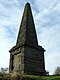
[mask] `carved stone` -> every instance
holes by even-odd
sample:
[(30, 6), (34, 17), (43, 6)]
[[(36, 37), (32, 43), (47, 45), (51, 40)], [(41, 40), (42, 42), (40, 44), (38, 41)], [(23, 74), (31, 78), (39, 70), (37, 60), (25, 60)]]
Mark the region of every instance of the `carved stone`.
[(46, 73), (45, 68), (44, 53), (45, 49), (38, 45), (37, 37), (36, 34), (35, 27), (32, 14), (30, 4), (28, 3), (26, 3), (22, 19), (18, 35), (16, 45), (12, 48), (11, 48), (9, 52), (10, 52), (10, 58), (9, 71), (12, 72), (10, 71), (16, 72), (29, 74), (38, 75), (45, 75)]

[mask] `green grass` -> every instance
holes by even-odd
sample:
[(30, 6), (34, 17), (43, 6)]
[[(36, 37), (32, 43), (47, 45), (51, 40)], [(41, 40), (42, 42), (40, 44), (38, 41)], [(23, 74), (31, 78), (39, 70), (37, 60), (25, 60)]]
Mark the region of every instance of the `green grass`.
[(60, 80), (60, 76), (41, 76), (29, 75), (16, 73), (0, 73), (0, 80)]

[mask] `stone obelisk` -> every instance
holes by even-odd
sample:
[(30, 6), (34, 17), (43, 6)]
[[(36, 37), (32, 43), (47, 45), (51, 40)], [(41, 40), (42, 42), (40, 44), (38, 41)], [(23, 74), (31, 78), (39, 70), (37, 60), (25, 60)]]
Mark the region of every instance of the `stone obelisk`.
[(22, 73), (24, 74), (24, 73), (28, 74), (39, 75), (45, 75), (46, 73), (45, 68), (44, 53), (45, 49), (38, 45), (37, 37), (35, 27), (33, 18), (31, 8), (29, 3), (26, 3), (22, 18), (22, 19), (19, 31), (16, 44), (15, 46), (11, 48), (9, 52), (10, 52), (10, 60), (9, 71), (12, 72), (10, 71)]

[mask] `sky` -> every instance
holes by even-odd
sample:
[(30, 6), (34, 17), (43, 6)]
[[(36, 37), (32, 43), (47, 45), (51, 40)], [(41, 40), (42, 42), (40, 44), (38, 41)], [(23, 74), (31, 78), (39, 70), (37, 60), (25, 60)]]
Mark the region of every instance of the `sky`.
[(9, 51), (16, 43), (18, 33), (22, 17), (24, 8), (27, 1), (28, 2), (29, 2), (31, 6), (32, 11), (35, 24), (36, 31), (39, 45), (43, 47), (46, 50), (45, 55), (45, 67), (47, 71), (49, 71), (50, 74), (53, 74), (55, 69), (56, 69), (57, 66), (60, 66), (60, 0), (0, 0), (0, 68), (2, 67), (6, 68), (4, 67), (9, 67), (9, 61), (10, 55)]

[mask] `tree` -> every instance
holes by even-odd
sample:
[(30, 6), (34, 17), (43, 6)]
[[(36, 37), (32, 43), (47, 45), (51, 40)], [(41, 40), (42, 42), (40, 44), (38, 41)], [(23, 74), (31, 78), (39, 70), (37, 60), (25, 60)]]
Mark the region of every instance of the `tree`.
[(1, 68), (0, 72), (5, 73), (6, 73), (8, 72), (8, 68), (7, 67), (5, 68)]
[(54, 75), (60, 75), (60, 67), (57, 67), (55, 70)]

